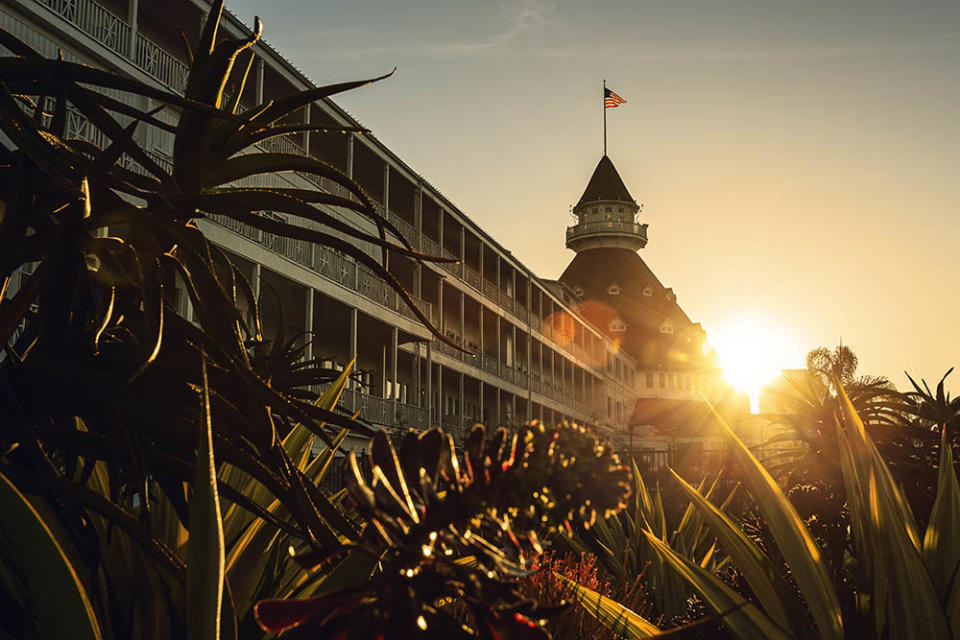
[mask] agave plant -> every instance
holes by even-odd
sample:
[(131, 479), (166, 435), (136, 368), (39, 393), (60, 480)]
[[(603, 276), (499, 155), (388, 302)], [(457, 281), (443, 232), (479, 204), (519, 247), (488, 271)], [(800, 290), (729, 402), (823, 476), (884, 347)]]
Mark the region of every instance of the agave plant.
[[(922, 536), (905, 497), (845, 391), (838, 383), (839, 412), (833, 420), (840, 446), (841, 469), (854, 541), (849, 559), (856, 576), (856, 596), (847, 603), (841, 602), (820, 548), (777, 482), (727, 425), (722, 426), (743, 474), (744, 486), (751, 492), (769, 529), (773, 547), (762, 548), (744, 532), (740, 524), (708, 502), (702, 494), (680, 478), (676, 478), (747, 583), (752, 594), (748, 598), (648, 530), (645, 534), (652, 547), (714, 612), (723, 615), (724, 625), (735, 638), (951, 638), (960, 635), (960, 494), (951, 448), (944, 439), (941, 445), (937, 495), (928, 524)], [(632, 637), (654, 637), (652, 631)]]
[(529, 556), (541, 553), (540, 538), (552, 531), (582, 531), (623, 508), (629, 493), (629, 473), (610, 450), (579, 426), (549, 428), (533, 422), (512, 435), (501, 429), (488, 439), (482, 426), (475, 427), (467, 440), (462, 468), (450, 436), (438, 430), (406, 434), (397, 453), (386, 436), (378, 432), (372, 447), (372, 478), (361, 472), (353, 454), (349, 454), (351, 499), (368, 524), (356, 548), (340, 547), (298, 556), (298, 561), (310, 568), (322, 567), (313, 585), (297, 600), (265, 600), (256, 606), (257, 619), (265, 631), (286, 632), (285, 637), (440, 638), (548, 638), (539, 621), (550, 613), (520, 596), (515, 580), (529, 574)]
[[(602, 571), (618, 585), (627, 585), (642, 574), (655, 606), (653, 616), (681, 624), (688, 615), (691, 604), (685, 584), (661, 559), (646, 540), (645, 532), (650, 531), (713, 573), (723, 570), (729, 559), (717, 546), (716, 539), (692, 504), (684, 504), (673, 491), (669, 493), (666, 508), (661, 484), (657, 483), (651, 491), (634, 461), (633, 472), (634, 484), (631, 504), (616, 517), (599, 522), (586, 533), (566, 539), (566, 543), (578, 552), (595, 554)], [(711, 480), (705, 477), (697, 488), (710, 500), (720, 500), (719, 508), (726, 513), (734, 504), (740, 487), (735, 485), (720, 497), (722, 471)]]

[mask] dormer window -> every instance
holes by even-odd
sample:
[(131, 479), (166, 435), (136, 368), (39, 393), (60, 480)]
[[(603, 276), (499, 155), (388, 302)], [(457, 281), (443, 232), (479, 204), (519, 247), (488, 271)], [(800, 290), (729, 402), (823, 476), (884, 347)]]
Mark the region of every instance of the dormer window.
[(675, 300), (677, 298), (676, 297), (671, 291), (667, 291), (665, 295), (666, 299), (671, 302)]
[(652, 297), (654, 292), (652, 287), (651, 285), (647, 285), (643, 290), (643, 295), (647, 297)]
[(664, 334), (674, 334), (674, 327), (671, 322), (668, 320), (663, 322), (660, 326), (659, 331)]
[(611, 322), (608, 327), (610, 332), (625, 332), (627, 327), (625, 323), (621, 319), (617, 318), (612, 321)]
[(582, 297), (584, 292), (583, 288), (578, 285), (573, 288), (573, 293), (578, 297)]
[(620, 287), (617, 283), (613, 283), (607, 287), (607, 293), (610, 295), (620, 295), (621, 291)]

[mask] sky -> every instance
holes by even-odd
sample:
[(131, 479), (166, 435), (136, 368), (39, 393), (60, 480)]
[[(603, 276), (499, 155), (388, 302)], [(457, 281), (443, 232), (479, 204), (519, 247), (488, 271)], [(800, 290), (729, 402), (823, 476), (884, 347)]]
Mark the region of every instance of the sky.
[[(784, 337), (783, 366), (800, 367), (807, 349), (844, 342), (860, 356), (860, 372), (889, 376), (903, 389), (906, 371), (934, 382), (960, 361), (960, 177), (960, 1), (683, 0), (563, 1), (416, 0), (321, 3), (310, 0), (227, 0), (227, 8), (248, 24), (259, 14), (266, 39), (318, 85), (399, 70), (391, 79), (342, 96), (336, 101), (540, 277), (555, 279), (574, 255), (562, 245), (570, 214), (602, 152), (602, 81), (629, 102), (608, 112), (609, 154), (642, 210), (650, 241), (641, 254), (693, 320), (701, 322), (708, 334), (726, 332), (743, 321), (772, 328)], [(960, 390), (960, 372), (947, 385)]]

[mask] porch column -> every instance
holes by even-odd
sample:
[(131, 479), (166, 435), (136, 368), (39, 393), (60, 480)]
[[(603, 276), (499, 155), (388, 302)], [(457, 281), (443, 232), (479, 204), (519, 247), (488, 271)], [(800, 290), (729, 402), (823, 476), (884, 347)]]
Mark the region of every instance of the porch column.
[(130, 40), (128, 46), (128, 56), (131, 60), (136, 61), (137, 53), (137, 45), (139, 25), (138, 24), (138, 10), (139, 0), (128, 0), (127, 21), (130, 27)]
[(400, 396), (398, 373), (398, 328), (394, 326), (391, 330), (391, 352), (392, 404), (392, 421), (395, 425), (397, 416), (399, 396)]
[[(348, 356), (352, 359), (357, 359), (357, 348), (358, 312), (357, 308), (351, 308), (350, 313), (349, 337)], [(354, 368), (348, 382), (348, 388), (352, 390), (350, 408), (352, 412), (356, 412), (358, 407), (357, 394), (358, 390), (356, 380), (354, 376), (357, 372), (357, 364), (355, 361)]]
[(308, 361), (313, 359), (313, 325), (314, 293), (313, 289), (308, 287), (306, 292), (305, 317), (304, 327), (308, 337), (304, 354), (304, 358)]

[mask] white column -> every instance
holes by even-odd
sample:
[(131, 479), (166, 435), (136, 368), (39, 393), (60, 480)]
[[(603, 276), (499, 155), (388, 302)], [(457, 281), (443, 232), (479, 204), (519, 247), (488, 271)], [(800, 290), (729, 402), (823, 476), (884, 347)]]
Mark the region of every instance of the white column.
[(255, 100), (258, 105), (263, 103), (264, 99), (264, 64), (263, 59), (258, 57), (255, 63)]
[(398, 362), (398, 327), (392, 327), (391, 332), (391, 367), (392, 389), (392, 420), (395, 424), (397, 414), (399, 397)]
[[(497, 347), (496, 351), (497, 355), (497, 369), (496, 374), (499, 375), (502, 368), (501, 329), (500, 324), (500, 317), (495, 315), (496, 333)], [(499, 404), (498, 406), (498, 413), (499, 411)]]
[(426, 346), (426, 397), (427, 419), (426, 428), (433, 426), (433, 413), (434, 407), (432, 391), (432, 350), (431, 343), (427, 341)]
[(314, 293), (313, 289), (308, 287), (306, 292), (305, 317), (305, 329), (308, 339), (304, 353), (304, 358), (309, 361), (313, 359), (313, 327)]
[(463, 372), (460, 372), (459, 377), (459, 404), (458, 408), (459, 414), (460, 439), (463, 440), (463, 435), (465, 423), (464, 396), (464, 376)]
[[(349, 358), (357, 358), (358, 309), (352, 308), (350, 312), (349, 342), (348, 351)], [(352, 374), (348, 386), (353, 392), (351, 398), (350, 409), (355, 412), (358, 407), (357, 395), (358, 391), (357, 384)], [(356, 374), (357, 366), (355, 362), (354, 370), (350, 373)]]
[[(390, 171), (390, 166), (388, 163), (384, 163), (383, 192), (383, 196), (384, 217), (389, 218), (389, 211)], [(408, 239), (411, 243), (416, 239)]]
[(438, 394), (438, 405), (439, 405), (437, 422), (439, 426), (443, 427), (443, 418), (445, 407), (445, 402), (443, 386), (443, 366), (438, 362), (438, 378), (437, 382)]
[(348, 133), (346, 155), (347, 153), (346, 164), (346, 172), (349, 177), (353, 178), (354, 162), (354, 145), (355, 137), (352, 133)]
[[(310, 155), (311, 137), (311, 133), (308, 129), (304, 134), (304, 143), (305, 153), (308, 157)], [(304, 123), (308, 125), (311, 123), (311, 114), (312, 104), (309, 104), (304, 107)]]
[(130, 27), (130, 39), (128, 51), (128, 55), (130, 59), (136, 61), (137, 44), (139, 27), (138, 22), (138, 10), (139, 0), (128, 0), (127, 21)]

